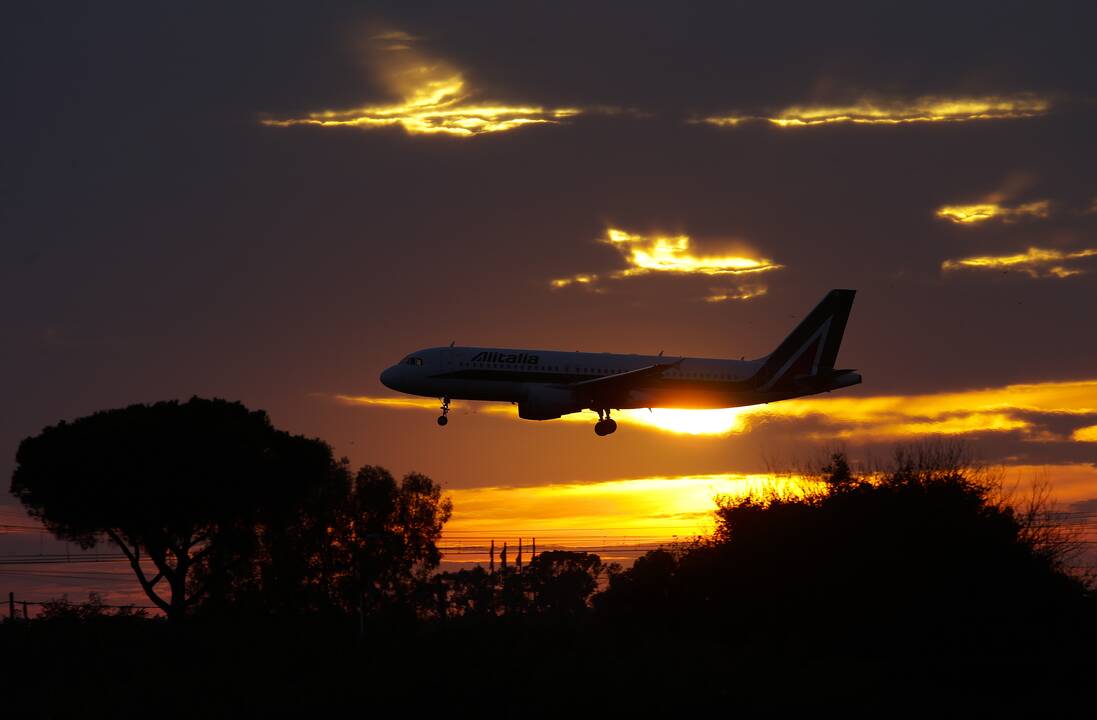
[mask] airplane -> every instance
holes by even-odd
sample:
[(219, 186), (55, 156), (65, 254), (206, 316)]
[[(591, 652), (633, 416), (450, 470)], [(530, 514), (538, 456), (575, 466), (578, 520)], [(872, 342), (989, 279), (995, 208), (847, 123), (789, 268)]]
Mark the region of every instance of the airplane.
[(413, 353), (381, 373), (380, 380), (386, 387), (403, 393), (442, 399), (439, 426), (447, 425), (451, 400), (502, 401), (517, 404), (520, 419), (548, 420), (589, 409), (599, 414), (594, 431), (600, 437), (615, 433), (617, 425), (610, 415), (613, 409), (658, 408), (714, 409), (769, 403), (848, 387), (862, 382), (861, 374), (851, 369), (835, 369), (836, 359), (856, 290), (833, 289), (771, 354), (752, 360), (717, 359), (642, 355), (455, 346), (427, 348)]

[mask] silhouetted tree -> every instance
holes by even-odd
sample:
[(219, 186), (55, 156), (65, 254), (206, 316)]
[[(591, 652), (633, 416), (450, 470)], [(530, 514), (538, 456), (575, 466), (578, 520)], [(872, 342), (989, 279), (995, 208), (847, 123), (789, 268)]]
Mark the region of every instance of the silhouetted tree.
[(1037, 652), (1042, 643), (1059, 642), (1077, 629), (1093, 632), (1093, 605), (1082, 582), (1062, 571), (1062, 557), (1070, 545), (1061, 533), (1044, 531), (1049, 516), (1004, 502), (999, 479), (969, 462), (960, 445), (933, 443), (899, 449), (889, 466), (870, 473), (855, 473), (843, 454), (831, 455), (812, 475), (825, 481), (820, 492), (722, 500), (717, 513), (717, 530), (712, 539), (678, 553), (652, 552), (637, 561), (632, 568), (611, 578), (608, 589), (595, 599), (605, 618), (642, 627), (679, 623), (734, 643), (770, 647), (792, 646), (832, 654), (889, 652), (896, 658), (949, 649), (962, 653)]
[(398, 484), (386, 469), (368, 465), (361, 468), (354, 479), (351, 491), (340, 506), (336, 523), (332, 527), (332, 563), (339, 576), (338, 591), (346, 608), (366, 614), (391, 606), (409, 606), (417, 584), (423, 583), (440, 562), (441, 554), (437, 546), (444, 525), (452, 513), (452, 501), (442, 497), (441, 487), (424, 475), (409, 472)]
[(339, 485), (340, 467), (323, 441), (296, 437), (275, 429), (263, 411), (250, 411), (239, 403), (193, 398), (185, 403), (170, 401), (111, 410), (52, 426), (20, 443), (10, 491), (57, 536), (90, 549), (106, 537), (126, 555), (144, 592), (170, 619), (178, 621), (218, 583), (225, 589), (227, 568), (236, 567), (240, 574), (252, 571), (260, 544), (254, 531), (264, 518), (268, 524), (284, 521), (317, 486)]
[(841, 633), (842, 641), (873, 641), (874, 627), (884, 627), (911, 642), (971, 642), (993, 636), (1002, 641), (1000, 629), (1008, 624), (1043, 623), (1083, 597), (1083, 587), (1057, 568), (1025, 532), (1025, 525), (1014, 509), (1001, 501), (997, 481), (968, 462), (960, 445), (926, 444), (899, 449), (890, 467), (874, 474), (854, 478), (843, 455), (833, 456), (821, 474), (837, 478), (825, 493), (758, 501), (752, 498), (724, 503), (717, 512), (719, 542), (683, 557), (675, 576), (682, 602), (693, 611), (706, 607), (709, 614), (742, 615), (760, 619), (759, 627), (782, 626)]
[(622, 572), (615, 572), (610, 575), (607, 591), (599, 594), (595, 599), (601, 610), (613, 616), (634, 618), (642, 615), (650, 622), (658, 622), (663, 614), (669, 612), (678, 564), (678, 554), (666, 549), (661, 548), (647, 552), (636, 560), (632, 567)]
[(84, 622), (106, 618), (127, 619), (138, 620), (148, 618), (145, 609), (137, 609), (132, 606), (123, 606), (115, 608), (110, 608), (105, 605), (100, 594), (92, 591), (85, 602), (71, 602), (66, 594), (60, 599), (43, 602), (40, 613), (35, 619), (39, 621), (70, 622)]
[(463, 569), (455, 572), (441, 573), (435, 579), (446, 588), (447, 606), (449, 614), (468, 618), (483, 618), (496, 616), (496, 595), (498, 591), (497, 574), (487, 572), (483, 567), (479, 566), (470, 569)]
[(264, 492), (256, 499), (251, 513), (243, 513), (219, 529), (218, 541), (206, 559), (195, 571), (195, 581), (207, 588), (207, 599), (201, 608), (208, 613), (223, 613), (231, 610), (235, 614), (296, 616), (304, 612), (329, 611), (339, 609), (331, 591), (346, 570), (338, 565), (331, 549), (333, 528), (338, 525), (351, 485), (347, 459), (335, 461), (327, 444), (296, 436), (285, 436), (278, 441), (283, 447), (276, 465), (270, 469)]
[(849, 489), (854, 486), (857, 482), (849, 464), (848, 459), (843, 452), (835, 452), (830, 455), (829, 462), (821, 468), (821, 474), (831, 492), (839, 492)]
[(526, 589), (532, 595), (534, 610), (566, 617), (576, 617), (587, 609), (589, 599), (597, 589), (599, 579), (606, 569), (599, 556), (591, 553), (554, 550), (540, 553), (528, 566), (522, 576)]
[(497, 596), (497, 607), (502, 614), (513, 617), (521, 616), (527, 613), (530, 607), (530, 601), (527, 578), (513, 564), (509, 566), (503, 565), (495, 575), (495, 579), (498, 585)]

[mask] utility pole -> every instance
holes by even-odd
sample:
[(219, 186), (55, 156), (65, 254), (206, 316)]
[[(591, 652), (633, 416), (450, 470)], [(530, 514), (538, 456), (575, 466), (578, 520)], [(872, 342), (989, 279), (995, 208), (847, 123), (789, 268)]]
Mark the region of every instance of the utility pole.
[(516, 566), (519, 573), (522, 569), (522, 538), (519, 538), (519, 543), (517, 556), (516, 561)]
[(530, 562), (532, 563), (536, 557), (536, 537), (532, 538), (531, 558)]
[(495, 546), (494, 539), (492, 539), (490, 547), (489, 564), (489, 570), (492, 575), (495, 571)]
[(500, 557), (501, 559), (501, 569), (505, 574), (507, 567), (507, 543), (508, 542), (504, 541), (503, 546)]
[(13, 622), (16, 618), (16, 614), (14, 592), (9, 592), (9, 617)]
[(29, 621), (28, 602), (29, 601), (23, 600), (22, 605), (24, 620)]

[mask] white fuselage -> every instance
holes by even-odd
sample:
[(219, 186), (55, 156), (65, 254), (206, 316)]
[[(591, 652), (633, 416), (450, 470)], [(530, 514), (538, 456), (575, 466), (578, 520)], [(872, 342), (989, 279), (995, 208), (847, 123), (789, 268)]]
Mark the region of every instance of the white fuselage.
[(765, 361), (698, 358), (678, 358), (664, 356), (472, 347), (437, 347), (418, 351), (381, 373), (381, 381), (389, 388), (409, 394), (467, 400), (502, 401), (521, 403), (540, 392), (666, 363), (677, 363), (659, 375), (631, 389), (614, 403), (614, 409), (667, 407), (684, 408), (721, 408), (769, 402), (833, 388), (803, 389), (797, 392), (766, 390), (748, 382)]

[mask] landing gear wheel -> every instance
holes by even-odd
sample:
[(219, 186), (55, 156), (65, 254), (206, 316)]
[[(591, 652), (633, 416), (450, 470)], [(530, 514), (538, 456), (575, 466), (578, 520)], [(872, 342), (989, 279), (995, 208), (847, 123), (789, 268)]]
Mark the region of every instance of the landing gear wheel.
[(444, 415), (437, 418), (437, 422), (439, 426), (443, 426), (447, 425), (448, 421), (448, 418)]
[(599, 419), (595, 426), (595, 433), (599, 436), (605, 436), (615, 432), (617, 428), (617, 424), (610, 416), (610, 410), (600, 408), (595, 411), (599, 414)]
[(437, 420), (438, 425), (443, 427), (447, 425), (450, 399), (449, 397), (442, 398), (441, 415)]

